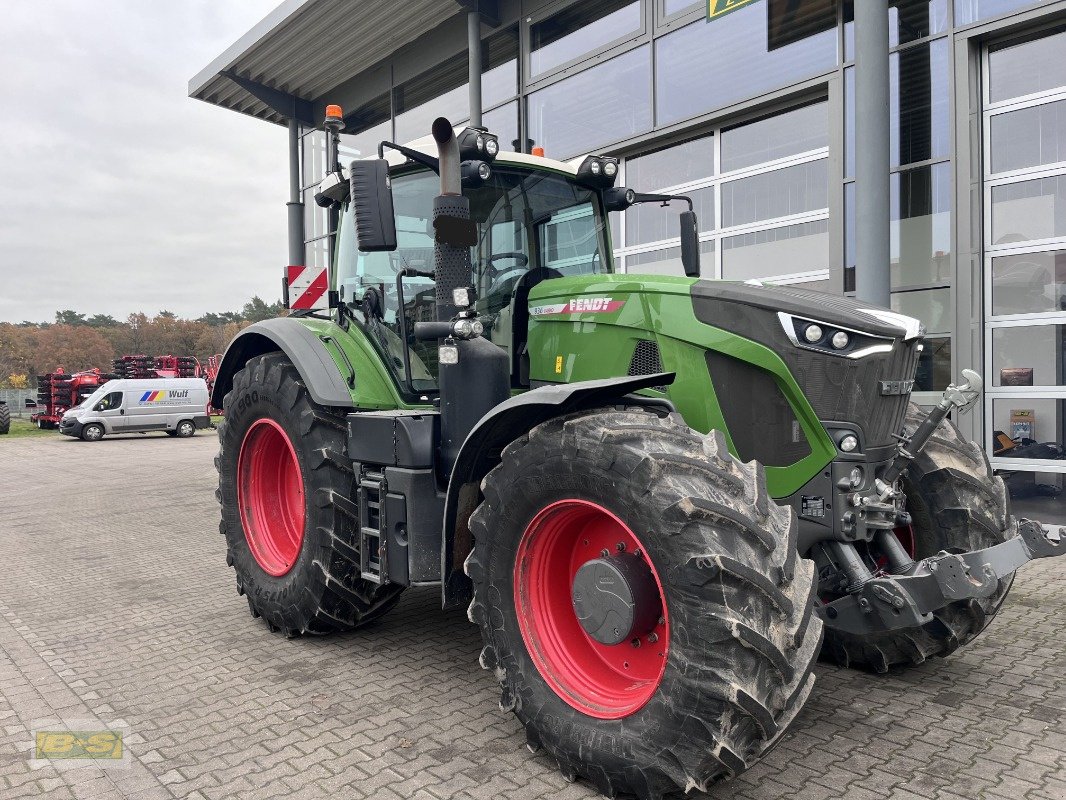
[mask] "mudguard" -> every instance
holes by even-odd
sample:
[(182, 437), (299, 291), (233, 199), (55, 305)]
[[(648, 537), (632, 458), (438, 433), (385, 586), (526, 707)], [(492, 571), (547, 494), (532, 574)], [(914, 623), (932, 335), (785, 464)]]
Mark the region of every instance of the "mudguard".
[(223, 398), (231, 389), (233, 376), (252, 357), (279, 350), (285, 353), (293, 363), (303, 379), (313, 400), (320, 405), (336, 407), (353, 407), (350, 389), (355, 379), (354, 370), (347, 380), (342, 375), (321, 337), (295, 318), (277, 318), (255, 323), (242, 331), (232, 340), (225, 353), (214, 384), (211, 401), (214, 408), (222, 408)]
[(632, 395), (634, 391), (673, 383), (674, 372), (630, 377), (612, 378), (543, 386), (515, 396), (498, 405), (475, 426), (462, 445), (450, 476), (445, 507), (442, 549), (442, 601), (445, 608), (456, 608), (469, 603), (472, 595), (470, 584), (463, 567), (472, 545), (468, 522), (479, 501), (480, 481), (499, 460), (500, 451), (509, 443), (546, 420), (576, 411), (615, 403), (624, 397), (626, 403), (672, 407), (669, 401)]

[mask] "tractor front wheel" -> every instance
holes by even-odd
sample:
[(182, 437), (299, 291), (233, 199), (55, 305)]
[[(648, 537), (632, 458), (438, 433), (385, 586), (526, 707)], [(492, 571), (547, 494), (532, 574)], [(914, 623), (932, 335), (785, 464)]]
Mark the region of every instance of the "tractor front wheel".
[(220, 530), (227, 542), (227, 563), (235, 569), (238, 593), (246, 596), (252, 616), (264, 618), (270, 628), (291, 635), (330, 632), (355, 628), (382, 616), (398, 602), (401, 586), (381, 586), (361, 578), (357, 521), (350, 516), (355, 478), (351, 461), (346, 457), (346, 429), (343, 413), (314, 404), (293, 363), (282, 353), (274, 352), (252, 358), (234, 376), (232, 389), (225, 397), (226, 416), (218, 429), (220, 447), (215, 462), (219, 474)]
[(678, 416), (636, 408), (583, 412), (545, 422), (504, 449), (501, 462), (482, 482), (484, 499), (469, 521), (475, 544), (465, 566), (475, 589), (469, 617), (480, 626), (484, 644), (480, 665), (493, 670), (501, 685), (501, 708), (513, 711), (524, 726), (531, 749), (545, 749), (568, 778), (583, 776), (606, 795), (633, 794), (646, 799), (708, 785), (746, 770), (777, 740), (803, 705), (813, 685), (812, 667), (821, 643), (821, 622), (813, 612), (814, 564), (797, 556), (795, 516), (769, 499), (761, 466), (733, 459), (721, 434), (699, 435)]
[(10, 429), (10, 407), (5, 403), (0, 403), (0, 435), (8, 434)]
[[(912, 527), (896, 531), (913, 558), (920, 560), (944, 551), (965, 552), (990, 547), (1003, 541), (1017, 529), (1010, 512), (1008, 495), (1002, 479), (993, 475), (985, 454), (975, 443), (968, 441), (954, 424), (947, 420), (942, 422), (923, 451), (911, 463), (901, 478)], [(1013, 574), (1000, 582), (997, 591), (988, 598), (955, 601), (933, 615), (933, 621), (923, 626), (861, 635), (826, 628), (825, 654), (840, 664), (885, 672), (891, 667), (917, 665), (934, 656), (945, 656), (971, 641), (988, 625), (1003, 603), (1013, 581)], [(912, 403), (907, 412), (904, 435), (912, 436), (926, 415)]]

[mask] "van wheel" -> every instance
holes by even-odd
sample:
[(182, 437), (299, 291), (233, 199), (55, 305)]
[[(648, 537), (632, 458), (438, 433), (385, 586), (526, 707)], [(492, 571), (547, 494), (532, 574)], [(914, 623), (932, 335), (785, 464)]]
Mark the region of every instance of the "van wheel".
[(90, 424), (85, 426), (80, 437), (85, 441), (98, 441), (104, 437), (104, 428), (98, 424)]
[(178, 424), (175, 431), (175, 435), (180, 438), (187, 438), (193, 436), (196, 430), (194, 423), (188, 420), (184, 420)]

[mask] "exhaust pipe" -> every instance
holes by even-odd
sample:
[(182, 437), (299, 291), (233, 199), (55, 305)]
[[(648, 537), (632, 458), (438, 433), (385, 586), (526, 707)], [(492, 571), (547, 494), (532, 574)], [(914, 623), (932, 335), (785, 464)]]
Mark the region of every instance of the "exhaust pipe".
[[(509, 397), (511, 366), (506, 351), (476, 334), (473, 338), (444, 339), (453, 354), (449, 360), (440, 358), (438, 384), (440, 399), (441, 442), (440, 457), (444, 475), (450, 475), (461, 447), (468, 434), (491, 409)], [(454, 303), (453, 289), (472, 286), (473, 278), (470, 248), (477, 245), (477, 228), (471, 218), (469, 201), (462, 193), (459, 147), (451, 123), (444, 117), (434, 120), (432, 131), (438, 150), (441, 193), (433, 201), (435, 288), (437, 331), (451, 330), (449, 324), (460, 312)]]
[(453, 289), (471, 285), (472, 271), (469, 248), (476, 243), (476, 229), (470, 221), (470, 201), (462, 195), (459, 147), (451, 123), (443, 116), (432, 123), (432, 134), (437, 144), (441, 193), (433, 201), (433, 224), (435, 231), (435, 250), (434, 255), (436, 279), (435, 294), (437, 321), (449, 322), (458, 312), (453, 300)]

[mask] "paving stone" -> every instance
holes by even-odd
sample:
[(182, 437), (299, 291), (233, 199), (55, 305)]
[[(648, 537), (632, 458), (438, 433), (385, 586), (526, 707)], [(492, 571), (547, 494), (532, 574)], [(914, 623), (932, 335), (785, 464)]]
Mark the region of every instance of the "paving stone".
[[(251, 618), (237, 593), (217, 528), (213, 437), (202, 434), (186, 441), (154, 436), (107, 439), (92, 445), (58, 437), (0, 441), (0, 453), (19, 480), (0, 485), (0, 550), (6, 557), (0, 603), (0, 798), (254, 800), (321, 798), (580, 800), (599, 796), (588, 784), (564, 782), (549, 757), (530, 754), (516, 719), (498, 710), (499, 693), (492, 676), (478, 668), (479, 635), (462, 612), (443, 613), (436, 588), (409, 589), (395, 610), (368, 630), (340, 636), (287, 640)], [(1065, 800), (1066, 790), (1066, 564), (1047, 559), (1020, 572), (1003, 612), (977, 640), (948, 658), (880, 676), (819, 664), (813, 696), (777, 748), (745, 775), (712, 788), (711, 798), (826, 800), (961, 800)], [(30, 726), (43, 718), (125, 720), (129, 761), (122, 769), (31, 767)]]

